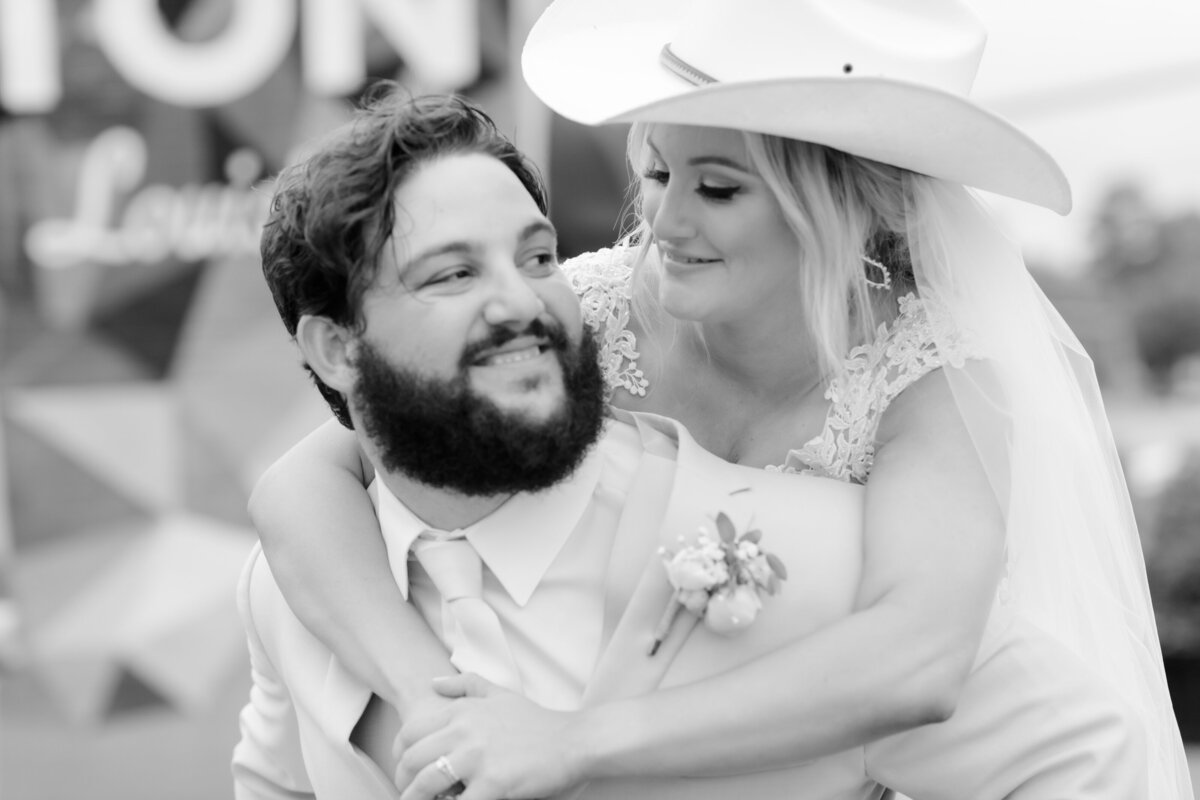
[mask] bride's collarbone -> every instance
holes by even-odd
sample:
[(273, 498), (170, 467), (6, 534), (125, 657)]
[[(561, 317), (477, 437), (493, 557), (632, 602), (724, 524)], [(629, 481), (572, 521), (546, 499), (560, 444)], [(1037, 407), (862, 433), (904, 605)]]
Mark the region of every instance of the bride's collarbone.
[(789, 451), (801, 446), (819, 433), (826, 417), (824, 403), (813, 404), (809, 398), (768, 402), (749, 393), (718, 392), (699, 384), (688, 387), (675, 387), (668, 384), (655, 387), (630, 410), (647, 411), (675, 419), (682, 423), (702, 447), (728, 461), (758, 467), (783, 463)]
[(784, 463), (790, 450), (800, 447), (820, 431), (821, 421), (813, 419), (808, 415), (795, 411), (790, 414), (780, 414), (776, 416), (760, 416), (742, 421), (741, 426), (709, 429), (700, 434), (705, 439), (700, 443), (729, 462), (760, 468)]
[(639, 362), (648, 380), (648, 390), (641, 396), (618, 390), (613, 403), (626, 410), (658, 414), (681, 422), (701, 446), (728, 461), (759, 467), (783, 463), (789, 451), (799, 447), (821, 432), (828, 408), (820, 386), (809, 385), (808, 389), (765, 392), (687, 358), (665, 358), (652, 337), (646, 340)]

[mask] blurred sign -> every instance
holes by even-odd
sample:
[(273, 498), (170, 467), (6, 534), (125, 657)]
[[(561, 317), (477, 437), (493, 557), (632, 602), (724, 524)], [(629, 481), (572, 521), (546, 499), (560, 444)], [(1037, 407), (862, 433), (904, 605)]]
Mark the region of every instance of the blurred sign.
[[(285, 60), (299, 26), (303, 78), (308, 89), (316, 95), (345, 95), (357, 89), (366, 77), (363, 29), (369, 22), (404, 59), (415, 81), (431, 89), (456, 89), (471, 83), (480, 72), (477, 0), (229, 0), (231, 10), (226, 28), (210, 40), (195, 42), (181, 40), (162, 17), (156, 0), (94, 0), (91, 15), (98, 46), (126, 81), (153, 98), (179, 106), (202, 107), (232, 102), (259, 87)], [(62, 97), (59, 21), (55, 0), (0, 0), (0, 104), (16, 113), (44, 113), (56, 108)]]
[(225, 161), (227, 184), (142, 185), (146, 173), (147, 145), (144, 136), (130, 127), (113, 127), (95, 138), (86, 149), (79, 172), (73, 217), (32, 222), (25, 239), (27, 256), (37, 265), (46, 268), (68, 268), (84, 263), (111, 265), (155, 263), (171, 257), (186, 261), (256, 253), (270, 195), (267, 191), (254, 191), (253, 184), (262, 174), (261, 158), (247, 148), (234, 151)]

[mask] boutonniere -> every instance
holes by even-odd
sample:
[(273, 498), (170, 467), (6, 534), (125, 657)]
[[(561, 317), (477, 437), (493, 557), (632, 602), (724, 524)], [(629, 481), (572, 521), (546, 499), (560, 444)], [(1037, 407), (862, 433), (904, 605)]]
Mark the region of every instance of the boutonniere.
[(656, 630), (650, 656), (657, 652), (679, 612), (685, 611), (699, 617), (708, 629), (723, 635), (732, 635), (751, 625), (762, 607), (761, 594), (774, 595), (788, 575), (782, 560), (761, 548), (762, 531), (754, 529), (739, 533), (729, 516), (719, 511), (712, 522), (715, 532), (708, 526), (701, 526), (695, 543), (673, 550), (659, 549), (669, 581), (674, 588), (672, 598)]

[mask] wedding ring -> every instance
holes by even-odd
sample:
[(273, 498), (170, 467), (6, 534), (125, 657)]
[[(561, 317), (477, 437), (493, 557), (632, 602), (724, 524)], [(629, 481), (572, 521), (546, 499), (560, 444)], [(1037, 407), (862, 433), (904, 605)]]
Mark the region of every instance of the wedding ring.
[(433, 764), (446, 778), (450, 780), (453, 785), (461, 782), (461, 778), (456, 773), (447, 757), (443, 755), (438, 758)]

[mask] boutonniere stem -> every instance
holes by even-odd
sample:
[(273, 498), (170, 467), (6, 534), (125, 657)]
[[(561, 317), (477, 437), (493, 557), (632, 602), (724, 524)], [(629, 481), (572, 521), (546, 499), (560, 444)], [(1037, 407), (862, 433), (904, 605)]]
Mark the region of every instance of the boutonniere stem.
[(669, 632), (671, 626), (683, 607), (679, 600), (679, 593), (676, 592), (664, 612), (654, 633), (654, 642), (648, 654), (653, 657), (658, 651)]

